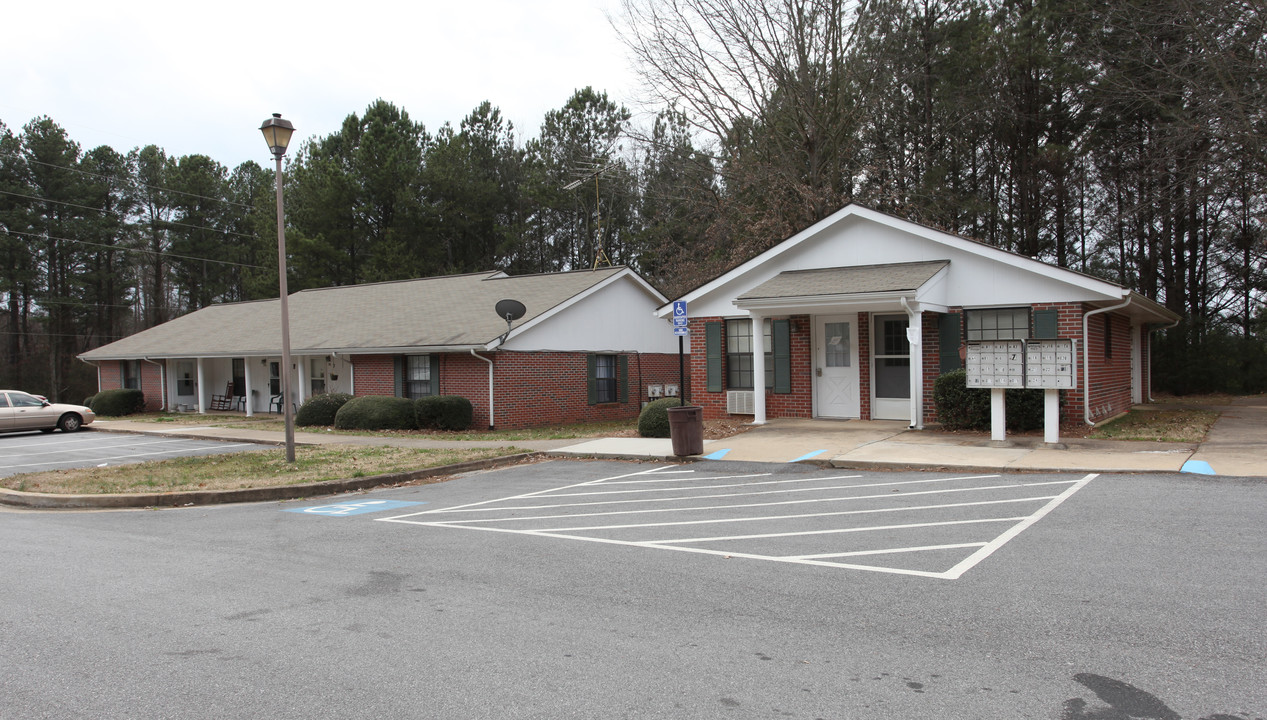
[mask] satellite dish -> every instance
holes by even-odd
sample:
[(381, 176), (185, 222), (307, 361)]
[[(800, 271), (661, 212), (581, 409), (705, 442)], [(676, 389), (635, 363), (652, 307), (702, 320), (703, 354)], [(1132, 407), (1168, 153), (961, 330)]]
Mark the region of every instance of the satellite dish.
[(513, 321), (522, 318), (526, 312), (526, 308), (521, 302), (511, 299), (504, 299), (497, 302), (495, 306), (495, 312), (507, 322), (507, 332), (500, 336), (500, 342), (504, 344), (510, 333)]
[(521, 302), (511, 299), (504, 299), (497, 302), (495, 306), (495, 310), (499, 317), (506, 319), (508, 324), (523, 317), (526, 312), (526, 308)]

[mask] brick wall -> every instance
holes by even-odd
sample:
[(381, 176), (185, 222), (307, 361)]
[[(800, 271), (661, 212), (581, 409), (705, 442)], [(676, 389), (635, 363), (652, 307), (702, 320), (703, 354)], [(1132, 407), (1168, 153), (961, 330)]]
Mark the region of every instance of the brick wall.
[[(752, 418), (752, 415), (732, 415), (727, 412), (727, 392), (723, 385), (727, 370), (725, 353), (726, 341), (724, 317), (707, 317), (690, 319), (690, 375), (696, 391), (689, 398), (691, 404), (702, 406), (704, 418)], [(812, 324), (809, 315), (785, 316), (790, 322), (790, 349), (791, 393), (775, 393), (767, 389), (765, 396), (767, 417), (811, 417), (813, 404), (813, 373)], [(708, 392), (706, 388), (705, 326), (706, 322), (722, 322), (721, 338), (723, 390), (719, 392)]]
[(864, 420), (872, 420), (871, 393), (871, 372), (872, 368), (871, 347), (870, 314), (866, 313), (858, 313), (859, 361), (859, 382), (860, 418)]
[[(594, 421), (636, 419), (650, 384), (678, 384), (678, 359), (676, 355), (627, 353), (628, 375), (628, 395), (625, 403), (588, 404), (587, 352), (521, 352), (497, 351), (480, 355), (493, 361), (494, 376), (493, 420), (496, 427), (507, 429)], [(475, 428), (489, 426), (488, 363), (469, 354), (441, 353), (437, 394), (465, 396), (473, 404)], [(353, 356), (356, 395), (395, 395), (395, 356)]]
[(934, 385), (940, 374), (941, 360), (940, 335), (940, 314), (926, 312), (922, 314), (922, 347), (923, 367), (921, 412), (925, 423), (936, 422), (937, 417), (934, 396)]
[[(1089, 415), (1091, 422), (1097, 422), (1126, 411), (1131, 407), (1131, 335), (1129, 317), (1115, 313), (1107, 313), (1091, 317), (1088, 322), (1088, 366), (1087, 379)], [(1106, 353), (1105, 330), (1106, 317), (1109, 323), (1110, 345), (1111, 353)], [(1081, 417), (1082, 407), (1079, 403), (1078, 412)]]
[[(159, 411), (164, 405), (163, 373), (159, 365), (144, 361), (139, 361), (140, 375), (140, 387), (145, 399), (145, 410), (152, 412)], [(99, 366), (99, 391), (124, 388), (124, 361), (100, 361)]]

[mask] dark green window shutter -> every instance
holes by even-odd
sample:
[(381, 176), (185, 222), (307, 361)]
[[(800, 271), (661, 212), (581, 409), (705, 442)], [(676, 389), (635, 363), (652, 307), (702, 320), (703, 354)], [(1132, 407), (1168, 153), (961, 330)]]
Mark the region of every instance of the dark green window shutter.
[(587, 355), (587, 401), (589, 405), (593, 405), (597, 404), (597, 384), (596, 380), (597, 362), (596, 354), (591, 353)]
[(1053, 309), (1033, 310), (1034, 336), (1037, 339), (1054, 339), (1058, 337), (1058, 310)]
[(772, 337), (773, 385), (773, 393), (791, 393), (791, 375), (790, 358), (791, 352), (790, 323), (789, 319), (777, 319), (772, 322)]
[(430, 376), (429, 387), (430, 395), (440, 395), (440, 355), (433, 353), (429, 356), (430, 369), (429, 367), (429, 378)]
[(623, 404), (628, 402), (628, 356), (622, 354), (618, 356), (618, 401)]
[(404, 380), (406, 369), (406, 360), (404, 356), (394, 356), (394, 396), (399, 397), (404, 397)]
[(959, 369), (963, 366), (959, 354), (962, 338), (962, 313), (948, 313), (942, 315), (939, 320), (940, 371), (942, 374), (954, 370)]
[(705, 322), (706, 388), (708, 392), (720, 392), (723, 388), (723, 371), (722, 360), (723, 356), (722, 337), (722, 322)]

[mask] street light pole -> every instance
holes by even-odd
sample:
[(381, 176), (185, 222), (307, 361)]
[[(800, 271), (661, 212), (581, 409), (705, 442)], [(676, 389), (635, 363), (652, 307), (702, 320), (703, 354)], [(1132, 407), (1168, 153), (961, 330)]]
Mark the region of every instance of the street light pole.
[(275, 181), (276, 187), (279, 282), (282, 338), (282, 355), (280, 376), (285, 427), (286, 459), (288, 463), (295, 463), (294, 410), (291, 401), (291, 364), (288, 307), (287, 267), (284, 230), (283, 179), (282, 159), (294, 130), (292, 123), (281, 118), (281, 114), (275, 113), (260, 128), (276, 161)]

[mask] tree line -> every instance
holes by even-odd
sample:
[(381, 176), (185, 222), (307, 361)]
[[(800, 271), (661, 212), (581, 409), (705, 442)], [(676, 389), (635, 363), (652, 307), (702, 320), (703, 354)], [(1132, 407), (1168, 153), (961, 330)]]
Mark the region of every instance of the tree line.
[[(1175, 392), (1267, 390), (1265, 327), (1267, 179), (1267, 22), (1261, 4), (1248, 0), (735, 0), (625, 0), (615, 26), (637, 62), (656, 114), (643, 121), (598, 89), (579, 89), (526, 140), (490, 101), (431, 132), (387, 99), (348, 116), (337, 131), (293, 147), (286, 162), (286, 225), (291, 290), (494, 269), (523, 273), (587, 268), (602, 262), (631, 265), (669, 296), (690, 289), (852, 201), (1130, 287), (1185, 316), (1183, 323), (1160, 334), (1154, 381)], [(274, 297), (277, 289), (272, 172), (251, 161), (231, 170), (203, 155), (169, 157), (155, 145), (120, 153), (106, 146), (85, 151), (46, 116), (14, 130), (0, 124), (0, 295), (6, 359), (0, 383), (73, 398), (96, 387), (90, 369), (74, 361), (74, 354), (212, 303)]]

